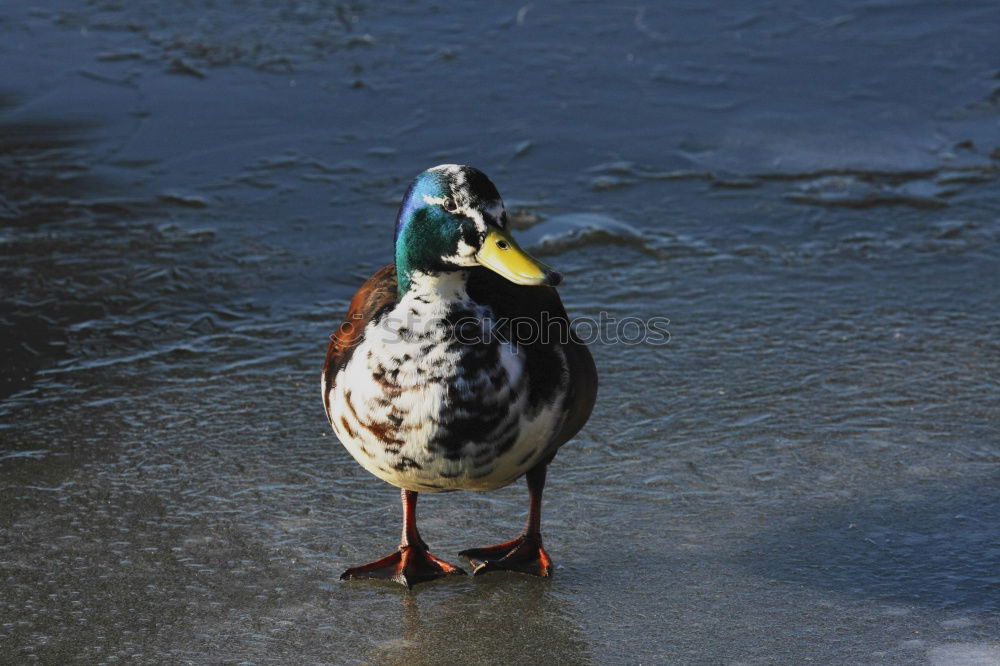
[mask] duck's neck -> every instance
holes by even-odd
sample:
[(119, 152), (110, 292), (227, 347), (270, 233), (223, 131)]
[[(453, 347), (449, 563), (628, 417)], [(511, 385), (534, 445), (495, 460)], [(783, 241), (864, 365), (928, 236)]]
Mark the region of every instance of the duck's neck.
[(468, 300), (467, 288), (468, 270), (424, 271), (416, 270), (404, 272), (397, 268), (397, 276), (400, 298), (407, 297), (418, 297), (426, 302), (448, 302)]

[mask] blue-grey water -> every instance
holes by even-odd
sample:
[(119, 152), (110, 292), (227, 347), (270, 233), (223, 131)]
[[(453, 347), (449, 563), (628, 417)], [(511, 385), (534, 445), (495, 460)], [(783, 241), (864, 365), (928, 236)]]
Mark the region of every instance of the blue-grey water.
[[(422, 663), (1000, 664), (1000, 11), (994, 1), (865, 0), (818, 3), (433, 3), (57, 0), (0, 4), (0, 480), (0, 663)], [(390, 552), (399, 536), (398, 494), (355, 464), (326, 425), (318, 389), (325, 344), (359, 282), (390, 259), (394, 209), (413, 175), (442, 161), (472, 164), (492, 175), (528, 245), (567, 276), (560, 293), (575, 317), (667, 317), (670, 343), (629, 345), (604, 338), (592, 346), (603, 384), (593, 418), (550, 468), (542, 528), (557, 570), (551, 582), (508, 573), (403, 588), (338, 582), (341, 570)], [(499, 492), (421, 497), (422, 534), (441, 557), (514, 536), (527, 512), (521, 481)]]

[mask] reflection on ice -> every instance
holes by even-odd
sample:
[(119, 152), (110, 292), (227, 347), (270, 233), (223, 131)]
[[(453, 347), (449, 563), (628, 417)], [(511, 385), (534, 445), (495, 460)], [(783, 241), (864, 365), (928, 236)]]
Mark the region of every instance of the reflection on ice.
[(927, 656), (931, 666), (994, 666), (1000, 663), (1000, 644), (994, 642), (986, 643), (975, 643), (957, 642), (950, 644), (934, 647), (927, 651)]

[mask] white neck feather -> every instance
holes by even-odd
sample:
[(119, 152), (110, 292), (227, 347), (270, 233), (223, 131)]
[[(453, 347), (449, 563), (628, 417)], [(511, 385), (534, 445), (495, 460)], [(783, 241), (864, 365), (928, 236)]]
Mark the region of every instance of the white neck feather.
[(432, 302), (449, 302), (467, 300), (468, 296), (466, 289), (467, 272), (463, 270), (431, 272), (414, 271), (410, 277), (410, 285), (405, 297), (430, 297)]

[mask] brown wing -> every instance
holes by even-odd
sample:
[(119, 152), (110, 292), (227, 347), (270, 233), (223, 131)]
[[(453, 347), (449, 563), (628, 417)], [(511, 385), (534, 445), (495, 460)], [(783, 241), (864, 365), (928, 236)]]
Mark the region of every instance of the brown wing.
[(331, 335), (323, 369), (326, 388), (323, 396), (324, 404), (328, 418), (330, 417), (329, 393), (334, 384), (337, 372), (348, 363), (357, 345), (366, 326), (379, 312), (397, 300), (397, 285), (395, 265), (388, 265), (379, 270), (360, 287), (352, 299), (345, 321)]
[(538, 323), (537, 331), (526, 327), (530, 334), (526, 340), (522, 335), (518, 341), (526, 353), (527, 370), (530, 378), (529, 401), (547, 400), (557, 385), (561, 368), (553, 346), (561, 345), (565, 353), (569, 371), (569, 394), (566, 400), (567, 419), (549, 444), (552, 452), (574, 436), (588, 420), (596, 400), (598, 381), (596, 367), (588, 348), (573, 332), (566, 312), (556, 289), (542, 286), (519, 286), (483, 268), (472, 269), (468, 287), (470, 295), (478, 302), (490, 305), (498, 316), (508, 318), (511, 322), (525, 320)]

